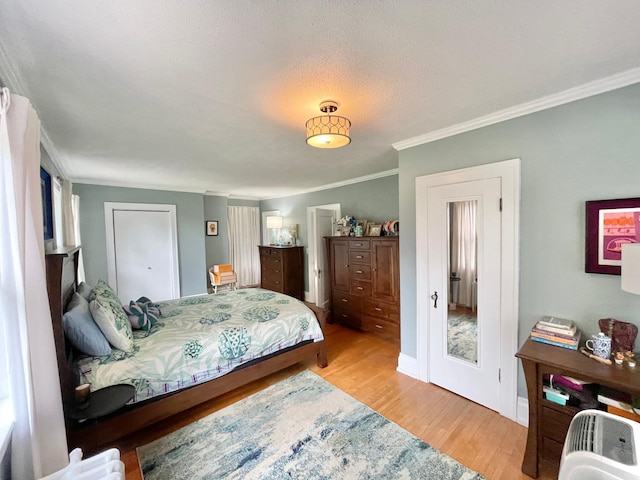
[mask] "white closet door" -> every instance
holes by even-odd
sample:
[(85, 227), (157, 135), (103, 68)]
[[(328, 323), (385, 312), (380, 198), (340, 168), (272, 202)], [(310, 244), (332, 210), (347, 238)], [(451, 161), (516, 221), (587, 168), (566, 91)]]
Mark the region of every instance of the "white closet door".
[(110, 209), (110, 219), (111, 229), (107, 228), (108, 245), (112, 238), (112, 260), (109, 271), (109, 282), (124, 304), (143, 296), (147, 297), (154, 301), (176, 298), (180, 296), (178, 277), (177, 245), (175, 227), (175, 206), (172, 212), (163, 206), (153, 209), (148, 206), (134, 210), (129, 206)]

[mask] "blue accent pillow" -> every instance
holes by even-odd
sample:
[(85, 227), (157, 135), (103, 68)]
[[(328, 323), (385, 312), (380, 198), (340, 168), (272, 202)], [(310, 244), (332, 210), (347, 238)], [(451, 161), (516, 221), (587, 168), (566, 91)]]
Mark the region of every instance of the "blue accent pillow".
[(110, 355), (112, 351), (110, 344), (92, 317), (87, 300), (80, 294), (76, 291), (70, 301), (67, 310), (63, 316), (63, 328), (66, 335), (72, 345), (80, 351), (88, 355), (95, 356), (103, 356)]

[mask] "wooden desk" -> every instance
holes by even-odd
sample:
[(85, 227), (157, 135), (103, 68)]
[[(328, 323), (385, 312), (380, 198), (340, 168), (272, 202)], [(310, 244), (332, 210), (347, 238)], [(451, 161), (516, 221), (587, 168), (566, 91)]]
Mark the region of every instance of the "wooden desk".
[(583, 355), (579, 352), (540, 343), (528, 339), (516, 355), (522, 361), (527, 387), (529, 410), (529, 422), (527, 442), (522, 468), (523, 473), (537, 479), (541, 459), (559, 461), (568, 427), (571, 420), (576, 413), (582, 409), (578, 407), (562, 406), (543, 398), (543, 374), (547, 373), (570, 376), (582, 380), (600, 385), (605, 385), (635, 395), (640, 395), (640, 366), (633, 369), (625, 365), (604, 365)]

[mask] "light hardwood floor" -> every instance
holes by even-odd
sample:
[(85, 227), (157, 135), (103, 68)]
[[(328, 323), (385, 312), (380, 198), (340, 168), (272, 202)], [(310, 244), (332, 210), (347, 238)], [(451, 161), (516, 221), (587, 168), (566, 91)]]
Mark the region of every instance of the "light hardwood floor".
[[(368, 334), (358, 332), (336, 325), (328, 325), (327, 336), (329, 366), (322, 370), (311, 361), (291, 367), (184, 413), (126, 439), (119, 444), (126, 467), (126, 479), (131, 480), (142, 480), (135, 448), (162, 436), (300, 371), (307, 368), (431, 445), (491, 480), (507, 480), (530, 479), (520, 471), (526, 440), (526, 429), (494, 412), (431, 384), (426, 384), (399, 373), (396, 369), (399, 350), (396, 346), (379, 340)], [(557, 478), (557, 470), (546, 464), (539, 478), (545, 480)]]

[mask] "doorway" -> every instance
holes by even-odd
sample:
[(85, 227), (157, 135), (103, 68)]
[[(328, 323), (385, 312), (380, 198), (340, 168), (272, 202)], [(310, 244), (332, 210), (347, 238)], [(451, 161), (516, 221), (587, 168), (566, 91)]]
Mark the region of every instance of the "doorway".
[(307, 208), (308, 226), (308, 275), (309, 293), (306, 301), (313, 303), (322, 308), (328, 308), (329, 300), (329, 281), (326, 248), (324, 237), (333, 235), (335, 220), (341, 216), (341, 204), (326, 205), (310, 207)]
[(105, 221), (107, 250), (108, 282), (114, 289), (124, 304), (144, 296), (157, 301), (180, 297), (177, 236), (176, 207), (171, 205), (118, 203), (105, 202)]
[(515, 357), (517, 345), (519, 159), (416, 178), (417, 274), (418, 308), (417, 331), (418, 379), (434, 383), (496, 411), (509, 418), (516, 420), (517, 389), (517, 363)]

